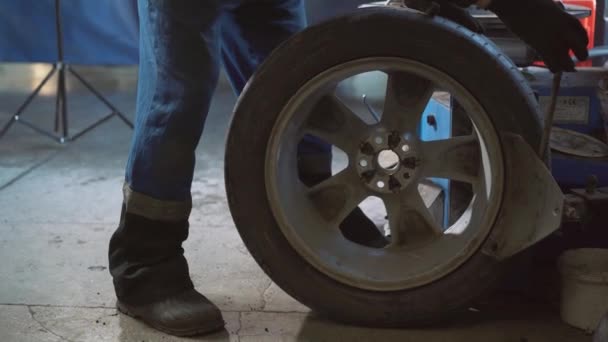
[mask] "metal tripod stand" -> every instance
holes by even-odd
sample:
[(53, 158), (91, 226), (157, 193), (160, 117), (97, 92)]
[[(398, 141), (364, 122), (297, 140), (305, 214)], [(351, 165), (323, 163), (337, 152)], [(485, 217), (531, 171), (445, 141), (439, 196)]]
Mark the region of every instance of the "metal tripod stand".
[[(16, 122), (24, 125), (43, 135), (48, 137), (62, 144), (70, 141), (74, 141), (103, 123), (116, 116), (122, 120), (128, 127), (133, 128), (133, 123), (107, 99), (86, 80), (68, 64), (64, 63), (63, 38), (60, 0), (55, 0), (55, 10), (57, 45), (57, 61), (53, 64), (52, 68), (30, 95), (26, 99), (16, 111), (0, 131), (0, 137), (1, 139)], [(70, 136), (69, 131), (67, 107), (66, 73), (70, 74), (89, 90), (93, 94), (107, 107), (111, 110), (110, 114), (103, 117), (74, 135)], [(55, 117), (54, 132), (49, 131), (39, 127), (21, 117), (25, 110), (48, 82), (54, 74), (57, 74), (57, 89), (55, 109)]]

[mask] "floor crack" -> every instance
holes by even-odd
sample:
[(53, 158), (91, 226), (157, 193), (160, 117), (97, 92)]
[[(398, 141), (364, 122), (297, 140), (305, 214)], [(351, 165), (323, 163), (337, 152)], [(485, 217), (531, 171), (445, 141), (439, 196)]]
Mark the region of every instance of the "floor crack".
[[(116, 306), (97, 306), (75, 305), (66, 305), (44, 304), (36, 304), (14, 303), (0, 303), (0, 306), (21, 306), (34, 308), (67, 309), (87, 309), (110, 310), (116, 310)], [(282, 314), (286, 315), (295, 314), (307, 314), (309, 311), (291, 310), (266, 310), (262, 313), (273, 314)], [(239, 309), (222, 309), (222, 312), (238, 313), (243, 312), (248, 312), (250, 311)], [(119, 315), (115, 312), (106, 316), (115, 316)], [(255, 311), (261, 311), (259, 310), (252, 310)]]
[(238, 342), (240, 342), (240, 333), (243, 325), (242, 320), (243, 312), (239, 312), (238, 315), (238, 321), (239, 325), (236, 331), (235, 332), (236, 337), (237, 341)]
[[(67, 305), (45, 304), (37, 304), (15, 303), (0, 303), (0, 306), (17, 306), (37, 308), (55, 308), (78, 309), (88, 309), (111, 310), (116, 310), (116, 306), (97, 306), (75, 305)], [(307, 314), (309, 311), (291, 310), (266, 310), (262, 313), (273, 314)], [(247, 310), (243, 311), (243, 309), (222, 309), (222, 312), (233, 313), (248, 312)], [(114, 316), (118, 314), (114, 313), (113, 314), (109, 314), (109, 316)], [(252, 310), (255, 311), (261, 311), (259, 310)]]
[(266, 299), (267, 293), (273, 284), (272, 280), (269, 279), (267, 284), (261, 294), (261, 300), (262, 304), (260, 310), (260, 311), (264, 311), (267, 305), (267, 297)]
[(116, 306), (97, 306), (75, 305), (67, 305), (45, 304), (38, 304), (16, 303), (0, 303), (0, 306), (22, 306), (36, 308), (34, 307), (53, 308), (58, 308), (81, 309), (102, 309), (107, 310), (116, 309)]
[(28, 310), (29, 313), (33, 320), (46, 332), (58, 338), (62, 341), (74, 342), (69, 339), (54, 332), (50, 329), (48, 328), (40, 321), (35, 317), (35, 313), (31, 306), (27, 306)]

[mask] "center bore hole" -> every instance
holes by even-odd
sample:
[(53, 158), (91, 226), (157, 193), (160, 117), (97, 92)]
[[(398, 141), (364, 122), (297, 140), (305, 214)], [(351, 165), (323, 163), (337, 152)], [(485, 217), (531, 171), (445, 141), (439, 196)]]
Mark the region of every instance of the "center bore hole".
[(398, 154), (391, 150), (382, 150), (378, 155), (378, 165), (383, 169), (389, 172), (393, 172), (396, 171), (399, 165), (400, 161)]

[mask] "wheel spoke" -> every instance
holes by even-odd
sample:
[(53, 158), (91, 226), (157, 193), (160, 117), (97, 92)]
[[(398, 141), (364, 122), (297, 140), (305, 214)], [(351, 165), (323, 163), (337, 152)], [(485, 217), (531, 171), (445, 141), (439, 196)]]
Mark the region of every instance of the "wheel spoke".
[(474, 202), (479, 205), (483, 206), (487, 206), (489, 199), (491, 195), (491, 185), (485, 181), (479, 181), (473, 184), (472, 188), (474, 195)]
[(402, 193), (389, 196), (385, 198), (385, 203), (389, 220), (389, 225), (391, 236), (391, 246), (397, 246), (426, 240), (443, 234), (443, 229), (435, 220), (423, 200), (416, 187), (410, 186), (407, 190)]
[(339, 225), (366, 197), (367, 191), (363, 186), (356, 173), (351, 168), (347, 168), (339, 173), (320, 183), (308, 190), (308, 196), (314, 202), (315, 206), (324, 218), (333, 225)]
[(475, 184), (478, 180), (481, 169), (481, 154), (479, 142), (475, 136), (465, 136), (463, 137), (456, 137), (448, 139), (425, 142), (421, 144), (422, 156), (423, 160), (422, 164), (423, 170), (422, 174), (426, 177), (430, 177), (441, 178)]
[(396, 130), (402, 133), (416, 133), (423, 113), (427, 106), (434, 92), (434, 87), (432, 82), (414, 75), (406, 73), (394, 73), (389, 73), (382, 122), (384, 126), (392, 130)]
[(368, 126), (351, 110), (339, 99), (334, 95), (326, 95), (319, 101), (313, 109), (306, 128), (306, 132), (336, 146), (348, 154), (352, 153), (357, 148), (362, 136), (364, 136)]

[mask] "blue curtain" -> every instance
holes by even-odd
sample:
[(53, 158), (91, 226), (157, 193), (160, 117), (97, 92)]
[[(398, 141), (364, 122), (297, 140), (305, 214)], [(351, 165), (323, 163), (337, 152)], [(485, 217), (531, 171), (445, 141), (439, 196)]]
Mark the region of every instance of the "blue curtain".
[[(70, 64), (93, 65), (132, 65), (138, 63), (138, 20), (136, 0), (61, 0), (61, 9), (64, 43), (64, 60)], [(57, 59), (55, 20), (55, 0), (0, 0), (0, 62), (37, 62), (54, 63)], [(333, 16), (350, 12), (356, 9), (359, 4), (369, 2), (365, 0), (306, 0), (310, 24), (328, 19)]]
[[(64, 59), (67, 63), (87, 65), (132, 65), (138, 63), (138, 22), (136, 0), (61, 0), (64, 46)], [(55, 0), (0, 0), (0, 62), (42, 62), (51, 63), (57, 61), (57, 52), (55, 22)]]

